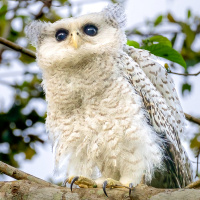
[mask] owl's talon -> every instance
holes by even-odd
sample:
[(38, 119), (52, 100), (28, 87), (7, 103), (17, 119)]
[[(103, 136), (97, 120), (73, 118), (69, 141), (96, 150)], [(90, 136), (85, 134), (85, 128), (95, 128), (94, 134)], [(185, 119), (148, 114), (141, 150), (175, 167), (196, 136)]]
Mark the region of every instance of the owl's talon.
[(118, 181), (115, 180), (110, 178), (107, 178), (103, 183), (103, 188), (104, 194), (108, 197), (106, 190), (106, 186), (108, 188), (125, 188), (129, 189), (129, 196), (131, 195), (131, 191), (133, 188), (133, 184), (131, 183), (130, 182), (129, 186), (123, 185)]
[(72, 187), (75, 181), (77, 181), (79, 178), (79, 176), (75, 176), (72, 180), (70, 185), (71, 193), (72, 191)]
[(103, 183), (103, 189), (104, 193), (108, 198), (108, 196), (106, 192), (106, 187), (108, 183), (109, 182), (105, 181)]
[(64, 186), (66, 186), (66, 183), (69, 183), (70, 185), (71, 192), (72, 190), (72, 188), (74, 183), (81, 188), (96, 188), (97, 186), (96, 182), (93, 180), (83, 176), (71, 176), (67, 178), (63, 183)]

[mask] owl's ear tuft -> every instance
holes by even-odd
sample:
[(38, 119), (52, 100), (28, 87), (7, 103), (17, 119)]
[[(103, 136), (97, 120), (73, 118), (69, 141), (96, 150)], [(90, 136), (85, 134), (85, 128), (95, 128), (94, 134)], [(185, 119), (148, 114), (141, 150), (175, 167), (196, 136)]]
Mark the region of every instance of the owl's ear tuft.
[(123, 9), (122, 5), (118, 4), (111, 4), (107, 6), (102, 12), (105, 14), (108, 21), (111, 25), (116, 26), (116, 25), (121, 28), (124, 28), (126, 24), (126, 17), (124, 7)]
[(33, 46), (38, 47), (39, 44), (41, 40), (42, 34), (43, 31), (46, 25), (46, 23), (45, 22), (37, 21), (32, 21), (32, 22), (28, 24), (25, 28), (25, 32), (26, 36), (30, 42)]

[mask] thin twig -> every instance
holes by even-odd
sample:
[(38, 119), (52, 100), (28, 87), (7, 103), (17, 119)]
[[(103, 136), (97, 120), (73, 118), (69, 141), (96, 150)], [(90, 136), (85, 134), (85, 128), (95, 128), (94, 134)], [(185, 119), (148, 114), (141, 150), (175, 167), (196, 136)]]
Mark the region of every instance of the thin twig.
[(28, 180), (32, 181), (36, 183), (43, 184), (41, 185), (47, 186), (60, 187), (58, 186), (53, 184), (45, 181), (43, 180), (26, 173), (7, 164), (1, 161), (0, 162), (0, 172), (1, 172), (9, 176), (18, 180)]
[(0, 37), (0, 43), (10, 48), (20, 52), (29, 56), (33, 58), (37, 58), (36, 57), (35, 53), (30, 50), (29, 50), (18, 45), (4, 38)]
[[(159, 32), (153, 32), (143, 33), (138, 30), (140, 28), (134, 27), (136, 28), (132, 28), (130, 32), (129, 29), (127, 32), (126, 30), (126, 35), (129, 36), (134, 35), (138, 35), (144, 37), (154, 36), (159, 35), (174, 34), (179, 34), (182, 32), (178, 31), (170, 31), (170, 30)], [(193, 32), (196, 34), (199, 34), (200, 32), (200, 30), (197, 30)], [(140, 27), (142, 26), (141, 24)]]
[[(189, 161), (196, 164), (197, 162), (198, 161), (191, 161), (191, 160)], [(199, 165), (200, 163), (200, 162), (198, 162)]]
[(186, 73), (178, 73), (170, 71), (167, 72), (173, 74), (177, 75), (190, 76), (196, 76), (200, 74), (200, 71), (196, 73), (192, 74)]
[(200, 125), (200, 119), (198, 118), (196, 118), (186, 113), (184, 113), (187, 120), (188, 120), (192, 122)]

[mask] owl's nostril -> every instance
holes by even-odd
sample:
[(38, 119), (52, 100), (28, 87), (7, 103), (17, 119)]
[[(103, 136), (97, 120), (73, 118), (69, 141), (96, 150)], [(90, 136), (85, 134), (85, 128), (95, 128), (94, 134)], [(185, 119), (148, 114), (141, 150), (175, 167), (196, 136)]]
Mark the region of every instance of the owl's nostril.
[(72, 32), (71, 35), (72, 36), (73, 36)]
[(78, 35), (79, 35), (78, 31), (77, 34)]

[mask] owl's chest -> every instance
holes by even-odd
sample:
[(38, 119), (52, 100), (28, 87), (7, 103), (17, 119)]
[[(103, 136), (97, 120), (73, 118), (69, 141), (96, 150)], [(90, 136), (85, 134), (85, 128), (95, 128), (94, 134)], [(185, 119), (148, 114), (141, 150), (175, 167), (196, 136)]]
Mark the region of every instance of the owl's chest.
[[(102, 130), (113, 129), (117, 130), (124, 129), (120, 132), (128, 128), (134, 119), (134, 116), (138, 115), (141, 105), (141, 99), (135, 92), (133, 87), (123, 75), (118, 67), (119, 66), (109, 65), (106, 63), (101, 63), (103, 64), (97, 67), (91, 66), (87, 67), (84, 71), (82, 70), (70, 73), (66, 75), (61, 74), (57, 77), (53, 77), (45, 83), (46, 85), (46, 98), (48, 102), (48, 115), (47, 120), (48, 128), (52, 130), (52, 132), (56, 132), (58, 127), (63, 124), (67, 132), (83, 132), (105, 132)], [(54, 130), (56, 126), (56, 131)]]
[(135, 103), (135, 92), (133, 87), (121, 74), (108, 72), (106, 73), (101, 71), (97, 71), (96, 73), (88, 71), (89, 72), (84, 74), (68, 77), (66, 77), (60, 84), (57, 82), (55, 83), (51, 82), (52, 85), (57, 85), (55, 89), (49, 89), (46, 93), (48, 103), (50, 107), (56, 107), (56, 112), (61, 111), (66, 114), (73, 114), (73, 110), (78, 110), (81, 112), (83, 112), (89, 108), (91, 109), (97, 106), (99, 111), (102, 108), (111, 108), (118, 109), (125, 106), (125, 105), (130, 106)]
[(106, 122), (111, 121), (115, 121), (114, 123), (118, 123), (117, 121), (126, 120), (130, 121), (133, 119), (133, 115), (141, 108), (140, 101), (140, 97), (136, 94), (134, 89), (125, 78), (115, 75), (116, 76), (106, 77), (101, 81), (98, 79), (84, 79), (76, 80), (76, 83), (67, 83), (65, 89), (58, 88), (57, 93), (52, 94), (49, 99), (47, 97), (48, 105), (48, 117), (52, 119), (52, 121), (59, 120), (72, 119), (72, 121), (79, 121), (83, 125), (89, 123), (93, 123), (97, 130), (99, 126), (102, 126)]

